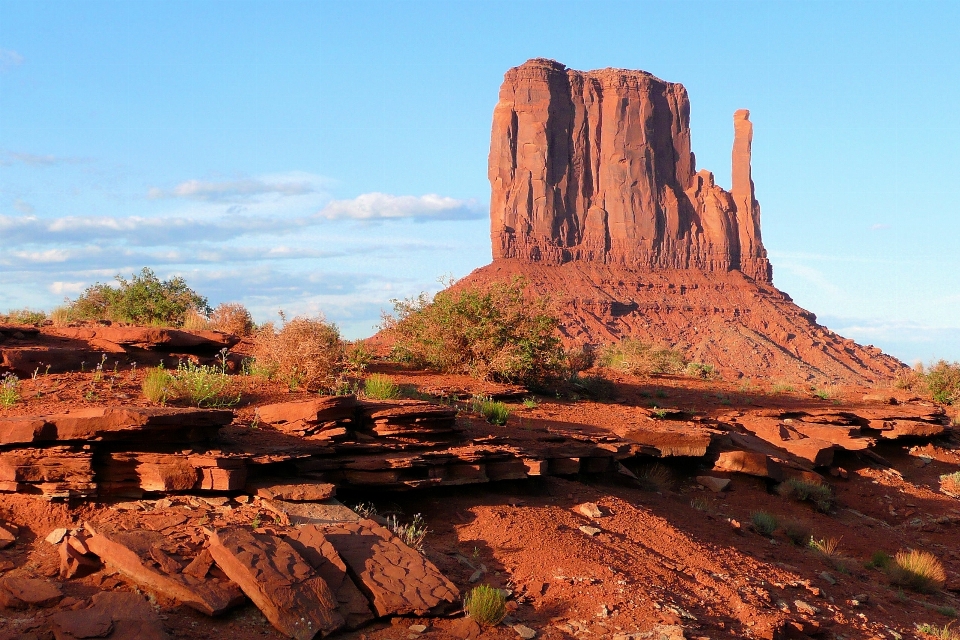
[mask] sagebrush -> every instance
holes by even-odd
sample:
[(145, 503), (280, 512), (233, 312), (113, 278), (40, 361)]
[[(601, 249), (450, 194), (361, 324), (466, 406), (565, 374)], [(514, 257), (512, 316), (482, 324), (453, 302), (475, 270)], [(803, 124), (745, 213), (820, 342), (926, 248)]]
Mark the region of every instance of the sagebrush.
[(264, 325), (255, 335), (253, 340), (256, 371), (271, 378), (276, 378), (284, 382), (291, 388), (304, 388), (311, 391), (333, 391), (340, 385), (345, 369), (345, 347), (337, 327), (321, 317), (296, 317), (282, 325), (279, 330), (271, 323)]
[(960, 362), (949, 362), (942, 359), (927, 366), (917, 363), (914, 367), (899, 374), (896, 381), (898, 387), (921, 393), (928, 394), (934, 400), (943, 404), (960, 404)]
[(253, 335), (256, 326), (249, 311), (241, 303), (220, 303), (212, 312), (209, 317), (210, 327), (215, 330), (233, 334), (242, 337)]
[(566, 359), (557, 331), (559, 320), (550, 310), (549, 301), (545, 298), (526, 295), (526, 280), (516, 278), (509, 282), (498, 282), (483, 286), (453, 288), (436, 294), (432, 300), (425, 294), (410, 299), (394, 301), (394, 315), (384, 317), (383, 327), (395, 340), (391, 355), (396, 360), (448, 373), (465, 373), (478, 378), (507, 382), (533, 383), (561, 375), (566, 367)]

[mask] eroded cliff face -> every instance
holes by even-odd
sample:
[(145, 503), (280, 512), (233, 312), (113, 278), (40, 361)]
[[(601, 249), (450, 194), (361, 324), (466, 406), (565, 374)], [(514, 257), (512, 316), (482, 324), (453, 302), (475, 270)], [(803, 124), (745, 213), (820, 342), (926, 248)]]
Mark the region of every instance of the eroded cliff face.
[(719, 271), (738, 270), (757, 281), (770, 282), (773, 274), (760, 237), (759, 209), (750, 175), (752, 128), (747, 110), (736, 112), (732, 194), (717, 186), (710, 171), (695, 171), (695, 159), (690, 149), (689, 101), (683, 85), (663, 81), (646, 72), (610, 69), (579, 73), (551, 60), (534, 59), (507, 72), (494, 114), (489, 165), (492, 234), (494, 259), (512, 258), (557, 264), (573, 261), (593, 261), (624, 266)]

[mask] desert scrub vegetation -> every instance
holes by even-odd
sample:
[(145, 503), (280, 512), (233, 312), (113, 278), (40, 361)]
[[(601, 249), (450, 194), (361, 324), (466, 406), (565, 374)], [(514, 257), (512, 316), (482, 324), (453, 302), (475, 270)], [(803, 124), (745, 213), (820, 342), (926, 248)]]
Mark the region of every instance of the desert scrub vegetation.
[(145, 267), (128, 280), (119, 275), (116, 276), (117, 286), (97, 283), (84, 290), (78, 298), (66, 305), (66, 312), (59, 312), (72, 320), (108, 320), (143, 325), (181, 327), (191, 310), (204, 315), (210, 312), (208, 301), (187, 285), (184, 279), (178, 276), (167, 280), (160, 280), (151, 269)]
[(387, 376), (380, 374), (373, 374), (365, 379), (363, 388), (364, 394), (367, 398), (384, 400), (393, 399), (401, 398), (401, 388)]
[(438, 293), (431, 299), (425, 294), (404, 300), (394, 300), (394, 315), (385, 315), (382, 326), (395, 340), (391, 355), (394, 360), (448, 373), (465, 373), (481, 379), (515, 383), (536, 383), (563, 375), (566, 364), (565, 355), (557, 331), (559, 320), (550, 311), (548, 298), (526, 296), (526, 280), (516, 278), (508, 282), (499, 282), (477, 287), (452, 288)]
[(0, 379), (0, 408), (7, 408), (13, 406), (20, 400), (19, 385), (20, 382), (18, 377), (11, 373), (5, 373)]
[(633, 375), (644, 376), (668, 374), (678, 374), (684, 372), (688, 364), (681, 352), (670, 348), (654, 346), (635, 339), (626, 338), (617, 343), (607, 345), (601, 349), (599, 356), (600, 363), (605, 367)]
[(510, 411), (508, 406), (502, 402), (495, 401), (489, 396), (477, 395), (471, 398), (469, 406), (470, 411), (481, 415), (489, 422), (494, 425), (505, 426), (510, 415)]
[(464, 611), (481, 626), (490, 627), (495, 626), (503, 620), (506, 614), (506, 599), (504, 593), (499, 589), (486, 585), (479, 585), (467, 593), (464, 599)]
[(777, 487), (777, 491), (781, 496), (803, 502), (810, 502), (819, 511), (826, 513), (832, 508), (834, 499), (832, 489), (825, 483), (798, 477), (790, 477)]
[(922, 593), (929, 593), (934, 592), (942, 588), (946, 581), (946, 574), (943, 566), (937, 558), (928, 552), (910, 549), (898, 552), (886, 569), (892, 583), (909, 588)]
[(954, 497), (960, 497), (960, 471), (947, 474), (941, 475), (939, 479), (941, 492)]
[(240, 394), (234, 391), (234, 386), (224, 367), (201, 365), (189, 362), (180, 362), (176, 370), (166, 370), (161, 366), (148, 370), (141, 384), (142, 393), (150, 401), (161, 404), (173, 403), (181, 403), (203, 408), (222, 408), (232, 406), (239, 402)]
[(415, 514), (409, 523), (401, 523), (396, 513), (387, 517), (387, 527), (405, 544), (423, 554), (423, 547), (425, 539), (429, 531), (421, 514)]
[(299, 316), (284, 322), (279, 330), (273, 323), (266, 323), (254, 336), (254, 361), (249, 370), (263, 376), (280, 380), (292, 388), (304, 388), (310, 391), (332, 391), (340, 387), (346, 372), (346, 350), (338, 328), (321, 317), (305, 317)]
[(787, 521), (783, 525), (783, 530), (788, 539), (796, 546), (802, 547), (808, 543), (812, 536), (811, 528), (805, 522), (798, 520), (792, 519)]
[(252, 316), (245, 306), (239, 303), (221, 303), (209, 314), (209, 325), (212, 329), (242, 337), (247, 337), (253, 335), (256, 329)]
[(669, 490), (673, 487), (675, 480), (674, 475), (670, 468), (659, 463), (654, 463), (645, 467), (637, 474), (638, 480), (643, 488), (648, 490), (660, 492)]
[(897, 387), (929, 395), (937, 402), (944, 404), (960, 404), (960, 362), (949, 362), (942, 359), (925, 367), (922, 363), (917, 363), (912, 369), (899, 375), (895, 383)]
[(940, 640), (960, 640), (960, 634), (958, 634), (951, 629), (949, 624), (940, 627), (936, 625), (928, 623), (916, 624), (917, 632), (930, 637)]
[(756, 511), (751, 514), (751, 520), (754, 530), (758, 533), (766, 537), (771, 537), (779, 526), (779, 520), (772, 514), (765, 511)]
[(824, 559), (834, 561), (839, 557), (839, 552), (840, 538), (829, 538), (817, 539), (811, 536), (808, 541), (808, 547)]
[(0, 322), (13, 324), (32, 325), (39, 325), (43, 323), (47, 320), (47, 314), (42, 311), (36, 311), (25, 308), (17, 310), (11, 310), (6, 314), (0, 314)]

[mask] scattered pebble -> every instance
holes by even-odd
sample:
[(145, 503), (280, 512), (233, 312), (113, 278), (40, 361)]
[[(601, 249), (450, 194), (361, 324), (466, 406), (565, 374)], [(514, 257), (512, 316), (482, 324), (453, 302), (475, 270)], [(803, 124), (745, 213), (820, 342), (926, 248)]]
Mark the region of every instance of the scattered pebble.
[(517, 624), (513, 628), (519, 636), (525, 640), (529, 640), (536, 637), (536, 631), (522, 624)]
[(589, 536), (595, 536), (600, 533), (601, 533), (601, 529), (594, 527), (584, 525), (579, 527), (579, 530)]

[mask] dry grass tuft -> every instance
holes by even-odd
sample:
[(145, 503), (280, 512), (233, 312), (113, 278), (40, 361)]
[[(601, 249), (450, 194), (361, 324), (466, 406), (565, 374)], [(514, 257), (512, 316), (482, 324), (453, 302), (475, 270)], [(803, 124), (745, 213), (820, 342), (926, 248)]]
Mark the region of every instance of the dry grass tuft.
[(605, 346), (600, 353), (600, 363), (606, 367), (634, 375), (643, 376), (683, 373), (686, 369), (687, 363), (681, 352), (670, 348), (651, 345), (638, 340), (627, 338), (617, 343)]
[(480, 585), (471, 590), (464, 599), (464, 609), (468, 615), (481, 625), (487, 627), (495, 626), (501, 622), (506, 614), (505, 594), (499, 589), (485, 585)]
[(817, 540), (811, 536), (807, 545), (818, 554), (826, 559), (836, 559), (839, 555), (840, 538), (829, 538)]
[(337, 327), (321, 318), (296, 317), (283, 325), (279, 331), (271, 324), (265, 325), (254, 337), (254, 355), (258, 369), (285, 382), (290, 388), (304, 388), (312, 391), (337, 389), (344, 366), (345, 349)]
[(647, 489), (655, 491), (666, 491), (672, 488), (675, 483), (675, 479), (672, 471), (667, 467), (658, 463), (655, 463), (642, 469), (638, 475), (638, 479)]
[(213, 311), (210, 316), (210, 324), (212, 329), (232, 334), (241, 337), (252, 336), (255, 330), (253, 319), (249, 311), (241, 303), (220, 303)]
[(779, 521), (774, 515), (764, 511), (756, 511), (751, 514), (751, 521), (756, 532), (770, 538), (777, 529), (779, 525)]
[(783, 526), (784, 533), (793, 544), (797, 546), (804, 546), (811, 539), (812, 531), (808, 524), (799, 520), (792, 519), (785, 522)]
[(203, 331), (211, 329), (211, 324), (210, 320), (207, 316), (192, 307), (186, 311), (183, 320), (182, 329), (189, 331)]
[(954, 497), (960, 497), (960, 471), (949, 474), (941, 475), (940, 478), (940, 488), (941, 492)]
[(897, 552), (887, 571), (891, 581), (895, 584), (907, 587), (922, 593), (934, 592), (942, 588), (946, 581), (946, 574), (943, 566), (937, 558), (928, 552), (911, 550)]

